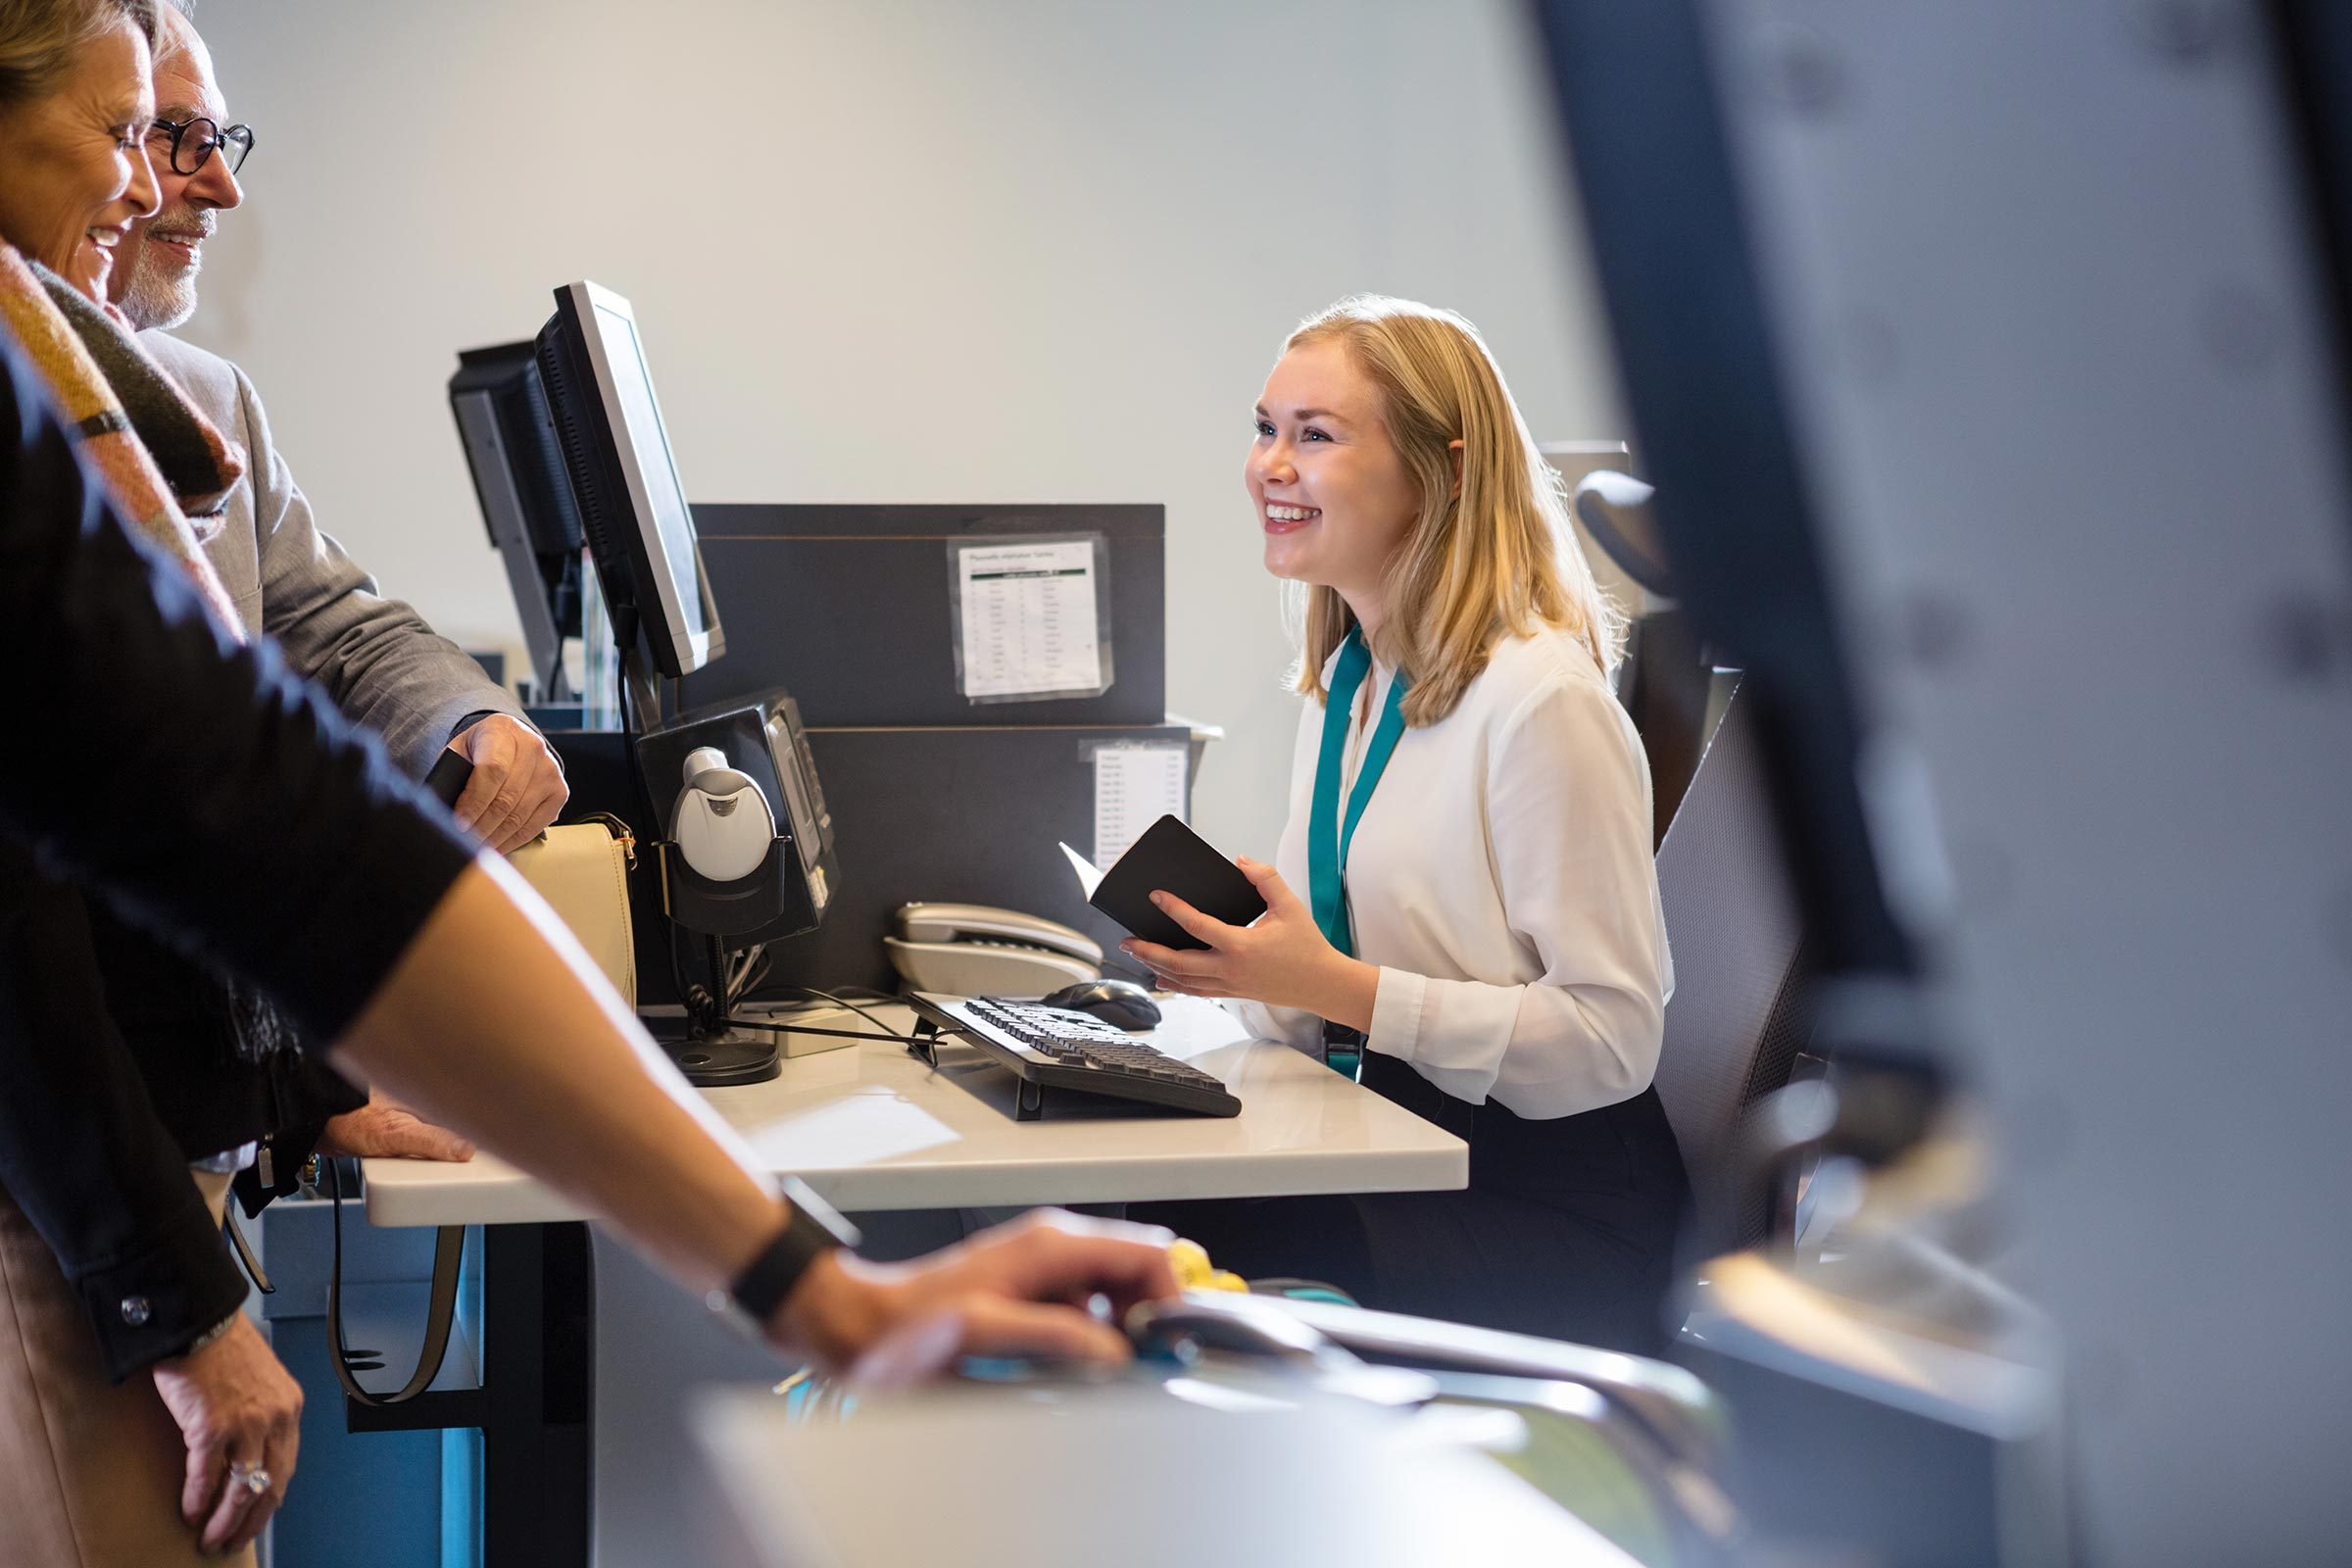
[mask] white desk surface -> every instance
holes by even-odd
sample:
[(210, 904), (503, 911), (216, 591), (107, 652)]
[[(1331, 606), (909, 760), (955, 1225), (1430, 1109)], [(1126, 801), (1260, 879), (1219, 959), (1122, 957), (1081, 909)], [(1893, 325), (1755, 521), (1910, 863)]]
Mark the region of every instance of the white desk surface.
[[(852, 1212), (1462, 1188), (1469, 1170), (1465, 1144), (1286, 1046), (1250, 1039), (1226, 1012), (1199, 999), (1174, 997), (1152, 1043), (1222, 1079), (1244, 1103), (1236, 1118), (1143, 1114), (1049, 1093), (1044, 1120), (1017, 1123), (1011, 1113), (1014, 1078), (960, 1043), (943, 1043), (936, 1071), (896, 1044), (874, 1042), (784, 1060), (781, 1077), (761, 1085), (705, 1090), (710, 1102), (777, 1172), (797, 1175), (836, 1206)], [(378, 1226), (556, 1222), (587, 1217), (576, 1204), (485, 1153), (462, 1164), (379, 1158), (364, 1161), (367, 1216)], [(911, 1015), (894, 1004), (874, 1011), (896, 1027)]]

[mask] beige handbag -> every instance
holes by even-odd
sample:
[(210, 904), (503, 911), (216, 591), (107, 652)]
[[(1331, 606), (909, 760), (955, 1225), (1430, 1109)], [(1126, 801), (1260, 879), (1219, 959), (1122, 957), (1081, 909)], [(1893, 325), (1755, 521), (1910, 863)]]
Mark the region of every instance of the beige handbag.
[[(576, 823), (555, 826), (509, 857), (512, 864), (556, 912), (632, 1008), (636, 1000), (636, 976), (627, 876), (634, 863), (635, 839), (624, 822), (600, 813)], [(426, 1393), (443, 1363), (453, 1324), (462, 1264), (464, 1226), (441, 1226), (437, 1236), (424, 1338), (413, 1373), (399, 1391), (370, 1391), (356, 1381), (359, 1372), (382, 1370), (383, 1362), (376, 1352), (346, 1348), (341, 1308), (341, 1183), (333, 1161), (323, 1161), (333, 1201), (334, 1262), (328, 1282), (327, 1320), (332, 1367), (349, 1399), (361, 1405), (379, 1408), (406, 1403)]]
[(574, 823), (551, 826), (539, 839), (513, 852), (510, 861), (559, 915), (631, 1007), (636, 1004), (637, 987), (627, 876), (635, 861), (635, 840), (626, 824), (615, 817), (602, 814)]

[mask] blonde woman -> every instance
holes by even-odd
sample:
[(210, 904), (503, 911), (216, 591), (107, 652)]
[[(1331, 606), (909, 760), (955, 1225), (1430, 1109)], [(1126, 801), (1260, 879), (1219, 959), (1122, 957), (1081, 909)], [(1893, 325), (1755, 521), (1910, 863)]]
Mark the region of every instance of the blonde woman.
[(1637, 735), (1608, 686), (1623, 630), (1569, 532), (1561, 496), (1481, 337), (1460, 316), (1400, 300), (1359, 296), (1315, 315), (1292, 334), (1260, 396), (1245, 475), (1272, 574), (1298, 585), (1304, 631), (1290, 818), (1274, 865), (1243, 858), (1269, 910), (1248, 929), (1221, 924), (1163, 893), (1155, 898), (1207, 951), (1126, 944), (1169, 988), (1226, 999), (1260, 1031), (1360, 1072), (1365, 1085), (1470, 1142), (1467, 1191), (1152, 1206), (1149, 1216), (1202, 1241), (1220, 1264), (1247, 1273), (1324, 1277), (1372, 1304), (1638, 1350), (1657, 1348), (1686, 1173), (1652, 1083), (1672, 972), (1651, 856), (1649, 778)]

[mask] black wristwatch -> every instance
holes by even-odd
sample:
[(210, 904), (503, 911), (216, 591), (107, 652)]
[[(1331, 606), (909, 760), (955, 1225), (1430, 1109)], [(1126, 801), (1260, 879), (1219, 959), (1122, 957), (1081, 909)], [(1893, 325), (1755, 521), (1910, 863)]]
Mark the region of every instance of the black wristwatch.
[(774, 1239), (747, 1265), (725, 1292), (711, 1292), (707, 1303), (756, 1333), (762, 1333), (809, 1267), (822, 1255), (837, 1249), (855, 1250), (861, 1240), (858, 1230), (797, 1179), (786, 1177), (779, 1186), (792, 1206), (790, 1218)]

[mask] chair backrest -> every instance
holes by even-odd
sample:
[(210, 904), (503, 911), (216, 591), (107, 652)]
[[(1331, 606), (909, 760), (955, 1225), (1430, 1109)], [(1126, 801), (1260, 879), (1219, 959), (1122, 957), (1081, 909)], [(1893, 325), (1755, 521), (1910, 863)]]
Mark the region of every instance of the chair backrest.
[(1809, 1029), (1801, 928), (1782, 864), (1751, 731), (1752, 703), (1735, 693), (1659, 849), (1656, 865), (1675, 972), (1655, 1084), (1681, 1148), (1703, 1227), (1726, 1246), (1745, 1246), (1762, 1236), (1766, 1222), (1766, 1193), (1742, 1179), (1734, 1157), (1743, 1118), (1757, 1099), (1785, 1085)]

